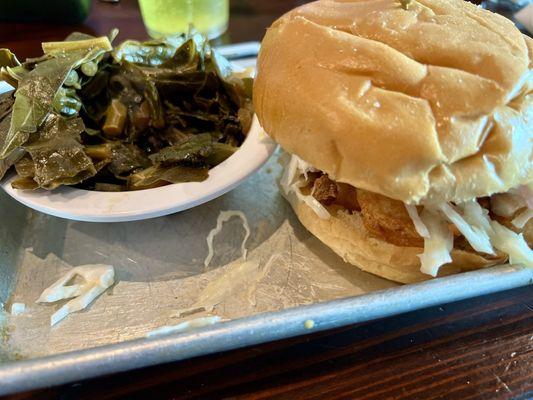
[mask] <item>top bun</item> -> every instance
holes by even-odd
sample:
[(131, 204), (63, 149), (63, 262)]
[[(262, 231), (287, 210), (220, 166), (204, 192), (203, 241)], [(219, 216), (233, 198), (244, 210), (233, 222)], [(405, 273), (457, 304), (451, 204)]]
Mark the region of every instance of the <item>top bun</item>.
[(297, 155), (336, 180), (412, 204), (452, 201), (459, 202), (506, 191), (513, 187), (532, 181), (533, 91), (533, 75), (532, 70), (533, 40), (521, 34), (508, 19), (461, 0), (414, 0), (407, 11), (395, 0), (324, 0), (307, 4), (284, 15), (269, 28), (262, 44), (254, 90), (255, 110), (264, 129), (289, 152)]

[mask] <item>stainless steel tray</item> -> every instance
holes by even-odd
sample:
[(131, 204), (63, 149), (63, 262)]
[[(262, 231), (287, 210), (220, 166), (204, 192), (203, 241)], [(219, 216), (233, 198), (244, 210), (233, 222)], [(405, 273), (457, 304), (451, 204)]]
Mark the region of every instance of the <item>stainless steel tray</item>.
[[(211, 353), (336, 327), (529, 284), (533, 282), (533, 269), (502, 266), (413, 285), (402, 286), (365, 273), (345, 263), (304, 229), (279, 194), (275, 180), (280, 173), (276, 155), (253, 177), (235, 190), (200, 207), (170, 216), (146, 221), (114, 224), (98, 224), (69, 221), (33, 212), (0, 193), (0, 300), (8, 311), (12, 302), (24, 302), (28, 309), (21, 315), (2, 314), (0, 358), (0, 394), (4, 394), (64, 383), (110, 373)], [(70, 267), (94, 263), (112, 264), (116, 268), (117, 283), (84, 311), (70, 316), (52, 329), (49, 325), (49, 317), (60, 305), (35, 304), (38, 295)], [(203, 264), (207, 251), (206, 237), (222, 210), (240, 210), (247, 216), (251, 229), (247, 261), (241, 260), (240, 247), (244, 232), (238, 219), (231, 219), (215, 241), (215, 257), (208, 269)], [(223, 322), (190, 332), (147, 338), (146, 334), (154, 329), (206, 315), (219, 315)]]

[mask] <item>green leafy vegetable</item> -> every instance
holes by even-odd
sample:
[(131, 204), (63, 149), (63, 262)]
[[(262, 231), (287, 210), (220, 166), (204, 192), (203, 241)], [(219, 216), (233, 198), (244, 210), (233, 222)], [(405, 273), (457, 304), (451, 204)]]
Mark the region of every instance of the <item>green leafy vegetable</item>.
[(1, 121), (9, 115), (11, 114), (12, 107), (14, 102), (13, 92), (11, 91), (0, 95), (0, 121)]
[(17, 149), (11, 153), (8, 157), (4, 159), (0, 159), (0, 180), (4, 177), (7, 172), (25, 153), (26, 152), (22, 149)]
[(177, 48), (182, 44), (185, 39), (184, 38), (173, 43), (163, 40), (156, 40), (141, 42), (130, 40), (124, 42), (115, 49), (112, 54), (114, 59), (118, 63), (125, 61), (140, 65), (156, 67), (168, 60), (175, 54)]
[(20, 177), (16, 179), (11, 183), (11, 184), (13, 188), (23, 190), (34, 190), (40, 187), (39, 186), (38, 184), (33, 178), (29, 177)]
[[(113, 49), (110, 41), (108, 37), (104, 36), (96, 38), (90, 37), (79, 40), (75, 40), (72, 34), (67, 40), (59, 42), (46, 42), (42, 44), (43, 53), (48, 54), (61, 52), (86, 51), (91, 51), (98, 49), (105, 51), (110, 51)], [(84, 34), (77, 33), (77, 35), (82, 35)]]
[(103, 70), (101, 70), (95, 74), (93, 78), (86, 82), (81, 88), (79, 94), (87, 100), (93, 99), (100, 95), (108, 86), (110, 72)]
[(235, 147), (228, 144), (222, 143), (214, 143), (212, 146), (212, 151), (207, 157), (205, 161), (209, 166), (213, 167), (223, 162), (237, 151), (239, 147)]
[(84, 128), (82, 120), (78, 118), (74, 119), (67, 119), (56, 114), (50, 114), (35, 136), (36, 140), (30, 140), (25, 146), (34, 163), (35, 173), (34, 179), (40, 187), (47, 189), (53, 189), (61, 185), (73, 185), (95, 175), (96, 171), (91, 159), (86, 155), (79, 140)]
[(168, 183), (200, 182), (208, 178), (208, 168), (191, 168), (178, 166), (176, 167), (153, 166), (141, 172), (131, 175), (128, 180), (128, 187), (132, 190), (138, 190), (158, 186)]
[(61, 87), (57, 92), (54, 98), (53, 105), (53, 109), (57, 112), (65, 116), (73, 116), (77, 115), (81, 108), (82, 104), (81, 100), (77, 95), (75, 89)]
[(15, 168), (18, 176), (22, 178), (33, 178), (35, 175), (35, 166), (30, 156), (27, 155), (23, 157), (15, 164)]
[(108, 167), (109, 171), (118, 178), (124, 177), (137, 170), (146, 168), (151, 165), (150, 160), (145, 156), (142, 153), (137, 147), (130, 145), (125, 145), (118, 143), (112, 148), (112, 154), (110, 163)]
[[(11, 112), (14, 101), (13, 92), (8, 92), (0, 95), (0, 137), (2, 134), (2, 132), (7, 133), (9, 129), (11, 122)], [(0, 179), (2, 179), (8, 170), (23, 156), (25, 152), (21, 149), (17, 149), (17, 151), (12, 152), (8, 157), (0, 160)]]
[(95, 76), (98, 71), (98, 66), (97, 62), (93, 61), (87, 61), (81, 65), (81, 70), (84, 75), (90, 77)]
[(37, 130), (51, 110), (53, 102), (57, 93), (71, 70), (85, 61), (98, 55), (98, 51), (90, 50), (80, 50), (67, 53), (62, 53), (54, 57), (36, 64), (34, 69), (24, 76), (18, 83), (18, 88), (15, 95), (16, 99), (13, 108), (11, 126), (8, 132), (0, 137), (0, 159), (6, 157), (18, 147), (23, 145), (28, 139), (30, 134)]
[(12, 68), (8, 67), (0, 67), (0, 79), (5, 81), (15, 88), (19, 87), (18, 86), (18, 82), (24, 78), (29, 72), (24, 66), (20, 65)]
[(9, 50), (0, 50), (0, 76), (17, 88), (15, 94), (0, 96), (0, 179), (13, 164), (18, 175), (12, 186), (21, 189), (53, 189), (62, 185), (75, 185), (86, 189), (106, 191), (138, 190), (172, 183), (201, 181), (207, 178), (208, 170), (230, 157), (242, 143), (251, 124), (253, 112), (251, 102), (252, 80), (244, 73), (234, 73), (229, 62), (211, 49), (205, 37), (196, 33), (143, 42), (127, 41), (112, 49), (111, 43), (117, 33), (115, 29), (108, 37), (96, 37), (75, 32), (61, 42), (42, 43), (45, 55), (19, 63)]
[(196, 164), (200, 163), (205, 160), (205, 158), (211, 154), (212, 150), (212, 136), (208, 133), (204, 133), (193, 136), (186, 142), (179, 145), (167, 147), (155, 154), (150, 156), (150, 158), (154, 163), (169, 164), (179, 163)]
[(34, 180), (35, 174), (35, 166), (33, 160), (27, 155), (18, 160), (15, 165), (15, 169), (17, 173), (17, 178), (12, 183), (12, 187), (17, 189), (32, 190), (38, 188), (39, 184)]
[(0, 67), (15, 67), (20, 65), (20, 63), (16, 57), (10, 50), (3, 48), (4, 49), (0, 49)]
[(64, 86), (76, 88), (74, 89), (81, 89), (81, 86), (79, 82), (80, 79), (78, 74), (75, 70), (71, 70), (67, 76), (64, 82)]

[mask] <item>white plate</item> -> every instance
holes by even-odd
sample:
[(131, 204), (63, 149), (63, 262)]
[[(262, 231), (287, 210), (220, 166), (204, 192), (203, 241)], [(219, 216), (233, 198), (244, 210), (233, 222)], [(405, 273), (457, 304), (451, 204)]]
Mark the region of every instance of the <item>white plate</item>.
[[(83, 190), (67, 187), (62, 187), (52, 191), (39, 190), (33, 191), (14, 190), (10, 185), (15, 176), (3, 180), (0, 185), (11, 197), (30, 208), (59, 217), (74, 220), (92, 222), (120, 222), (147, 219), (171, 214), (197, 206), (220, 196), (232, 190), (260, 168), (274, 152), (276, 145), (263, 131), (255, 116), (251, 128), (245, 141), (238, 151), (225, 161), (209, 171), (209, 178), (202, 182), (173, 184), (157, 188), (130, 192), (100, 192)], [(234, 68), (242, 69), (255, 66), (256, 58), (234, 61)], [(0, 94), (13, 88), (5, 82), (0, 81)]]
[(202, 182), (181, 183), (145, 190), (125, 192), (98, 192), (66, 187), (62, 187), (52, 191), (39, 190), (33, 191), (16, 190), (11, 187), (12, 176), (1, 183), (2, 188), (13, 198), (26, 206), (50, 215), (79, 221), (98, 222), (119, 222), (146, 219), (171, 214), (191, 208), (211, 200), (233, 189), (261, 167), (268, 159), (275, 149), (276, 145), (263, 131), (255, 117), (250, 131), (241, 148), (225, 161), (209, 171), (209, 178)]
[[(89, 222), (113, 222), (132, 221), (157, 217), (183, 211), (214, 199), (233, 189), (256, 171), (269, 159), (276, 147), (275, 143), (265, 134), (255, 116), (251, 129), (239, 150), (225, 161), (209, 171), (209, 178), (202, 182), (181, 183), (150, 189), (128, 192), (97, 192), (66, 187), (62, 187), (52, 191), (41, 190), (29, 191), (19, 190), (11, 188), (11, 182), (15, 177), (4, 179), (0, 186), (14, 199), (35, 210), (58, 217)], [(250, 59), (252, 62), (244, 63), (240, 61), (233, 63), (238, 68), (255, 67), (255, 59)], [(0, 94), (13, 89), (5, 82), (0, 81)]]

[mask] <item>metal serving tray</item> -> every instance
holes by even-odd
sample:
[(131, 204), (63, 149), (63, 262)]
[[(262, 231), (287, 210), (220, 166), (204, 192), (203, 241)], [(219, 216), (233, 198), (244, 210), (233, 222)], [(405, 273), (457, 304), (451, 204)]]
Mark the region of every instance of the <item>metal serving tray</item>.
[[(344, 262), (303, 228), (278, 192), (276, 178), (280, 173), (276, 155), (251, 179), (233, 191), (200, 207), (167, 217), (137, 222), (110, 224), (84, 223), (59, 219), (27, 209), (0, 192), (0, 300), (8, 311), (13, 302), (25, 302), (28, 311), (20, 315), (3, 314), (0, 374), (0, 394), (4, 394), (64, 383), (110, 373), (187, 358), (336, 327), (529, 284), (533, 282), (533, 270), (519, 267), (501, 266), (412, 285), (400, 286), (392, 282), (367, 274)], [(35, 300), (43, 290), (71, 267), (94, 263), (112, 264), (116, 268), (117, 283), (99, 298), (85, 311), (71, 315), (52, 329), (49, 325), (50, 315), (60, 306), (36, 304)], [(222, 210), (240, 210), (247, 216), (251, 229), (246, 262), (241, 258), (240, 245), (245, 233), (238, 218), (229, 221), (215, 240), (215, 257), (208, 269), (203, 264), (207, 251), (206, 237)], [(223, 321), (200, 329), (164, 336), (145, 337), (147, 333), (157, 328), (208, 315), (219, 315)]]
[[(257, 174), (232, 192), (196, 208), (170, 216), (144, 221), (108, 224), (69, 221), (35, 212), (19, 204), (0, 191), (0, 304), (0, 389), (0, 395), (65, 383), (120, 371), (188, 358), (337, 327), (530, 284), (533, 280), (533, 269), (501, 266), (412, 285), (402, 286), (363, 272), (344, 262), (303, 228), (279, 193), (276, 180), (280, 173), (277, 153)], [(109, 264), (115, 267), (117, 282), (84, 311), (71, 315), (54, 327), (49, 326), (49, 317), (61, 304), (46, 305), (34, 303), (42, 291), (72, 267), (96, 263)], [(225, 210), (241, 210), (247, 217), (251, 229), (246, 262), (241, 257), (241, 244), (245, 231), (238, 217), (229, 221), (215, 240), (215, 255), (208, 268), (203, 267), (207, 251), (206, 237), (216, 224), (219, 213)], [(222, 322), (199, 329), (162, 336), (146, 337), (147, 333), (162, 326), (214, 315), (221, 317)], [(14, 302), (25, 303), (27, 311), (20, 315), (12, 315), (8, 312)], [(241, 67), (253, 66), (254, 59), (240, 61)]]

